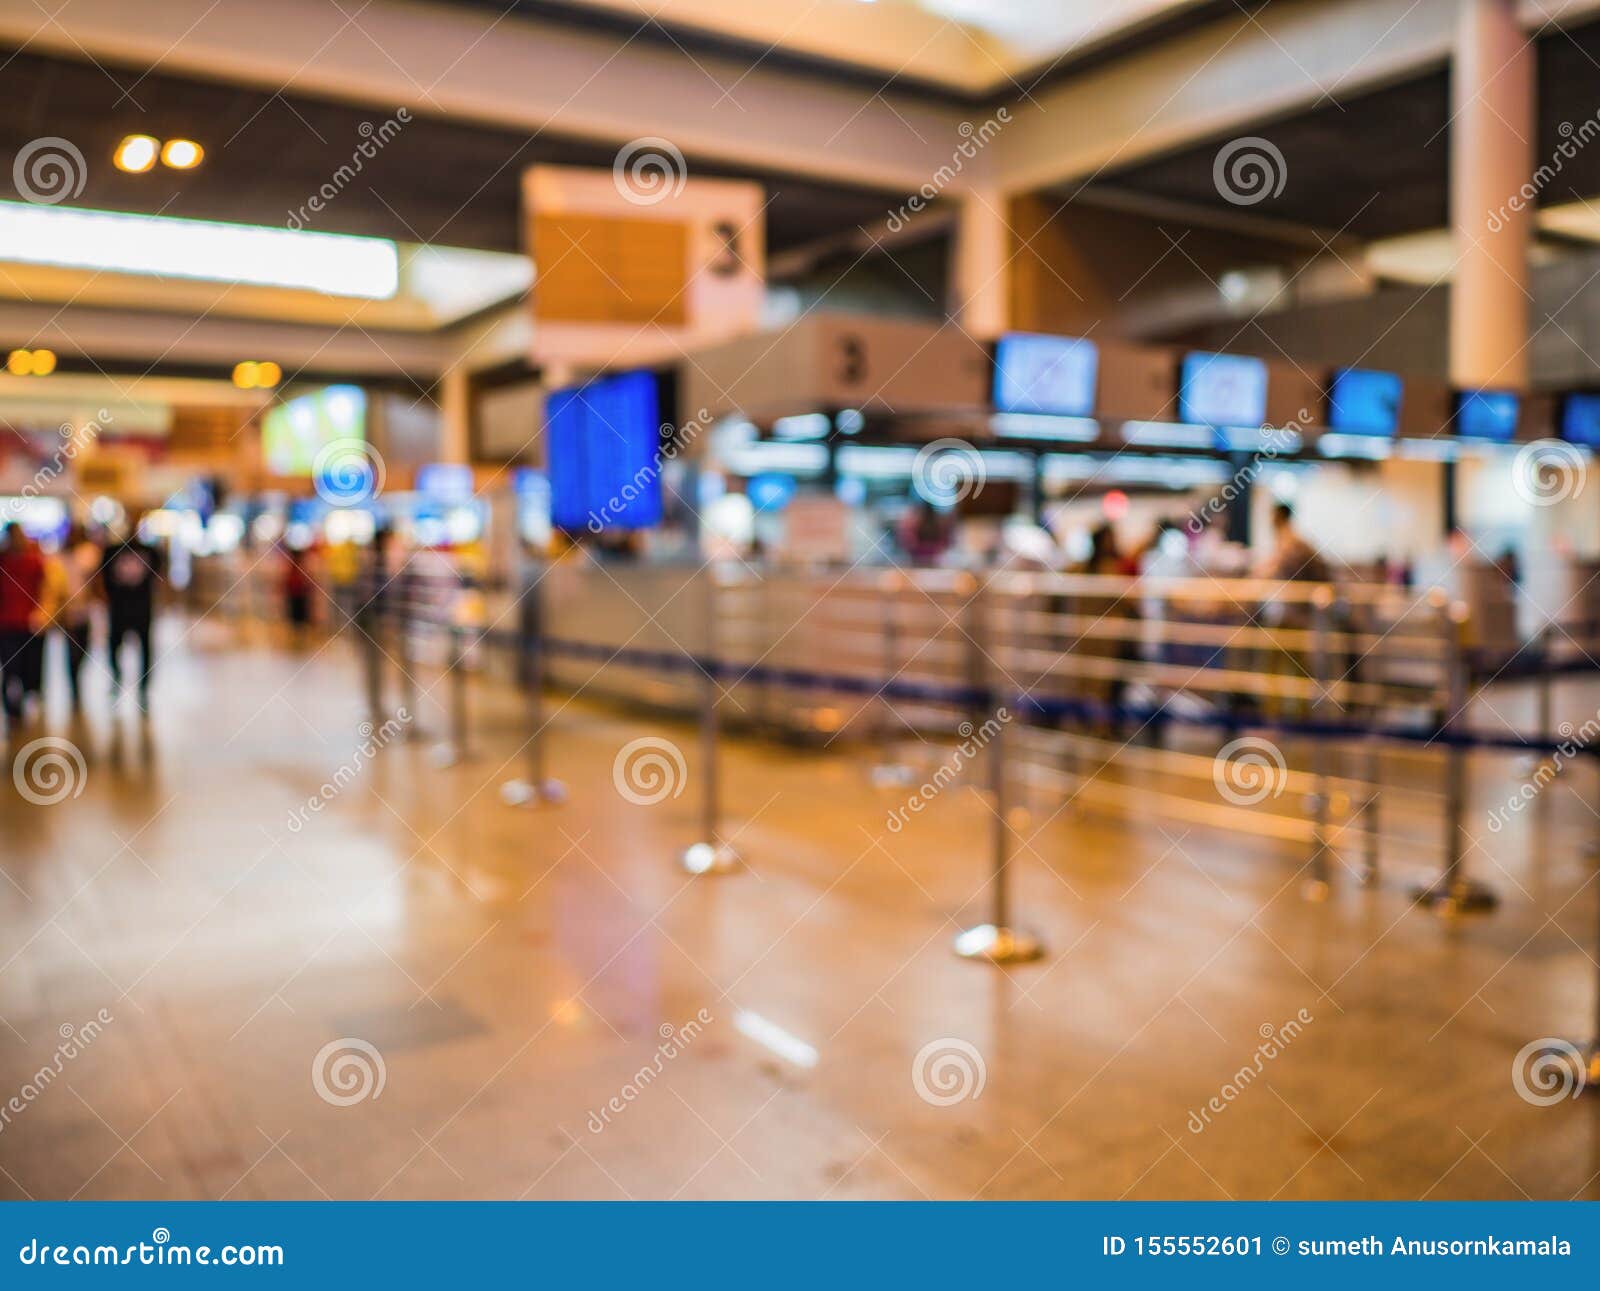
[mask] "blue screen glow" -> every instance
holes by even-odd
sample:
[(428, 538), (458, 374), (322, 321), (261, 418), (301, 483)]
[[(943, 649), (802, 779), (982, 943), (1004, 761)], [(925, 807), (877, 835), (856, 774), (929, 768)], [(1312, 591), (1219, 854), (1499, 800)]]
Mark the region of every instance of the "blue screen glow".
[(1397, 431), (1403, 384), (1399, 375), (1391, 372), (1351, 368), (1336, 371), (1329, 393), (1328, 428), (1342, 433), (1392, 437)]
[(1459, 437), (1505, 442), (1513, 438), (1517, 425), (1520, 398), (1516, 393), (1505, 391), (1477, 390), (1460, 392), (1457, 397), (1455, 425)]
[(660, 394), (655, 374), (645, 371), (627, 373), (552, 392), (546, 402), (546, 427), (553, 524), (566, 530), (640, 529), (659, 523), (663, 515), (657, 460), (661, 419)]
[(1179, 420), (1189, 424), (1222, 427), (1257, 428), (1265, 423), (1268, 373), (1265, 361), (1255, 357), (1191, 351), (1182, 360), (1179, 397)]
[(1098, 349), (1092, 341), (1041, 334), (1015, 333), (1002, 336), (996, 345), (993, 399), (995, 409), (1002, 412), (1083, 417), (1091, 416), (1094, 410), (1098, 361)]
[(1600, 449), (1600, 393), (1571, 393), (1564, 398), (1562, 406), (1560, 429), (1561, 436), (1565, 441)]

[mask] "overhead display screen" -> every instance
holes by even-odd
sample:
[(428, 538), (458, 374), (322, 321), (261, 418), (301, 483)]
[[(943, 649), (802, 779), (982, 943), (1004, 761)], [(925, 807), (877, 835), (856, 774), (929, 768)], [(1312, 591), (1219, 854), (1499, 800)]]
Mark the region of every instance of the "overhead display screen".
[(659, 383), (654, 373), (638, 370), (551, 392), (545, 405), (552, 523), (568, 531), (647, 528), (661, 522), (663, 512), (658, 457), (663, 413)]
[(1369, 369), (1345, 368), (1336, 371), (1329, 393), (1328, 425), (1331, 430), (1349, 434), (1391, 437), (1397, 433), (1403, 384), (1399, 374)]
[(1093, 341), (1042, 334), (1013, 333), (1002, 336), (996, 344), (993, 396), (994, 408), (999, 412), (1084, 417), (1092, 416), (1094, 410), (1099, 351)]
[(1264, 360), (1255, 357), (1204, 352), (1189, 352), (1183, 359), (1180, 377), (1179, 418), (1184, 423), (1217, 427), (1257, 428), (1264, 424), (1266, 417), (1268, 368)]
[(1457, 396), (1455, 425), (1458, 437), (1501, 442), (1510, 441), (1516, 432), (1519, 409), (1519, 398), (1516, 393), (1507, 391), (1476, 390), (1460, 392)]
[(334, 385), (289, 400), (269, 410), (262, 419), (262, 451), (268, 470), (277, 476), (311, 476), (319, 451), (336, 441), (366, 438), (366, 395), (359, 386)]
[(1570, 393), (1562, 401), (1560, 429), (1561, 438), (1569, 442), (1600, 449), (1600, 393)]

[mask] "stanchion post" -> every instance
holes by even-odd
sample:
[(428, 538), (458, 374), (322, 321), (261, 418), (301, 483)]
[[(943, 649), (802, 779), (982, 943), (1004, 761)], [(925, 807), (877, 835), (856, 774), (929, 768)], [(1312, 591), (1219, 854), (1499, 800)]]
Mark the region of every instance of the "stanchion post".
[(704, 656), (700, 662), (700, 744), (701, 817), (698, 840), (685, 849), (679, 856), (679, 867), (692, 875), (727, 874), (743, 868), (743, 860), (729, 844), (719, 838), (720, 792), (719, 642), (717, 628), (717, 617), (720, 606), (718, 571), (713, 565), (703, 570), (705, 603)]
[(557, 805), (567, 801), (566, 787), (562, 782), (547, 775), (546, 764), (544, 700), (547, 620), (542, 590), (543, 571), (538, 571), (525, 592), (526, 629), (520, 641), (525, 669), (528, 736), (526, 743), (528, 776), (505, 781), (500, 788), (501, 799), (508, 805), (522, 807)]
[[(1313, 822), (1312, 855), (1309, 862), (1310, 876), (1303, 886), (1302, 895), (1308, 901), (1320, 902), (1326, 899), (1331, 889), (1329, 851), (1330, 799), (1328, 781), (1328, 739), (1320, 732), (1313, 735), (1312, 746), (1313, 788), (1309, 803)], [(1313, 593), (1311, 669), (1314, 688), (1311, 709), (1314, 723), (1320, 724), (1326, 715), (1329, 701), (1330, 667), (1329, 632), (1333, 595), (1331, 587), (1321, 586)]]
[(1498, 900), (1489, 888), (1467, 877), (1463, 871), (1464, 839), (1463, 819), (1466, 803), (1466, 750), (1459, 740), (1465, 731), (1465, 712), (1468, 696), (1466, 645), (1467, 608), (1460, 602), (1449, 605), (1441, 615), (1445, 637), (1448, 705), (1443, 730), (1449, 744), (1446, 751), (1445, 862), (1441, 876), (1432, 884), (1413, 890), (1414, 899), (1446, 917), (1492, 911)]
[(884, 685), (876, 697), (876, 762), (871, 772), (871, 781), (879, 787), (904, 787), (912, 781), (912, 769), (895, 757), (898, 740), (897, 721), (893, 701), (885, 689), (897, 676), (902, 665), (899, 630), (900, 594), (906, 579), (897, 571), (888, 571), (882, 575), (879, 585), (884, 601), (881, 666)]
[(422, 739), (424, 732), (420, 729), (415, 672), (416, 660), (414, 653), (414, 628), (416, 612), (414, 579), (403, 573), (398, 581), (398, 624), (396, 645), (397, 663), (402, 706), (413, 716), (407, 727), (407, 741)]
[[(991, 825), (991, 921), (961, 931), (954, 940), (953, 949), (962, 958), (1000, 964), (1027, 962), (1041, 957), (1044, 947), (1036, 936), (1013, 927), (1010, 889), (1011, 827), (1005, 720), (996, 720), (994, 734), (985, 748), (993, 817)], [(974, 656), (969, 675), (976, 689), (993, 697), (1000, 688), (983, 685), (990, 673), (984, 651), (994, 638), (984, 631), (984, 608), (991, 610), (991, 622), (999, 610), (989, 603), (988, 588), (979, 588), (975, 579), (963, 585), (971, 596), (967, 606), (968, 634)], [(980, 726), (988, 721), (977, 704)]]
[(452, 623), (447, 626), (449, 646), (447, 666), (450, 684), (450, 735), (448, 741), (438, 746), (434, 753), (435, 764), (444, 767), (458, 764), (470, 760), (472, 756), (469, 744), (469, 700), (468, 679), (466, 671), (464, 641), (466, 630), (463, 624)]
[(375, 729), (383, 723), (382, 704), (382, 650), (379, 640), (384, 624), (384, 614), (378, 606), (368, 604), (361, 609), (358, 624), (360, 632), (368, 716)]

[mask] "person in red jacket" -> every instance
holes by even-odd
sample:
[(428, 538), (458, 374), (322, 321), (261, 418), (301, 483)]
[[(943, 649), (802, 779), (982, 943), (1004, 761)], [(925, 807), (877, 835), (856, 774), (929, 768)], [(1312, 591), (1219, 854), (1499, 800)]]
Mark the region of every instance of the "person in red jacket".
[(47, 618), (44, 608), (45, 563), (36, 546), (15, 523), (8, 523), (0, 532), (0, 696), (9, 729), (14, 732), (22, 716), (25, 698), (31, 689), (29, 673), (35, 644)]

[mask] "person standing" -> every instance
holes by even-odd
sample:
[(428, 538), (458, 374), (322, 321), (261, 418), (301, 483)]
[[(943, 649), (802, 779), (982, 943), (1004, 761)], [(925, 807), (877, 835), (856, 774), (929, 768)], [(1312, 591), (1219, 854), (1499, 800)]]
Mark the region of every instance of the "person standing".
[(148, 711), (148, 695), (153, 666), (151, 631), (156, 592), (165, 575), (161, 550), (139, 537), (140, 517), (136, 515), (125, 540), (107, 547), (99, 566), (99, 579), (107, 607), (108, 631), (108, 659), (112, 674), (114, 696), (124, 688), (121, 649), (127, 637), (133, 637), (139, 652), (139, 703), (142, 710)]
[(55, 560), (58, 570), (56, 577), (59, 592), (53, 624), (60, 631), (63, 641), (72, 708), (75, 713), (81, 710), (81, 671), (90, 647), (93, 610), (98, 594), (96, 577), (102, 553), (82, 525), (74, 524)]
[(292, 643), (297, 647), (303, 644), (311, 623), (311, 600), (314, 583), (307, 563), (307, 553), (285, 542), (283, 546), (284, 565), (283, 570), (283, 591), (287, 618), (290, 628)]
[(0, 529), (0, 706), (5, 713), (9, 733), (15, 734), (22, 718), (31, 675), (32, 650), (44, 626), (45, 564), (35, 545), (14, 521)]

